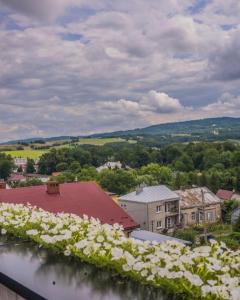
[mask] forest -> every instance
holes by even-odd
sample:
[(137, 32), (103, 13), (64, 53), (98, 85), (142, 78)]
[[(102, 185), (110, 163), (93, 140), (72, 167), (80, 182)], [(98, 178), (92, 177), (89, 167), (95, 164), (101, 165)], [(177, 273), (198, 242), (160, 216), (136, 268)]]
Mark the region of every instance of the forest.
[[(59, 179), (60, 181), (85, 180), (96, 180), (105, 188), (111, 192), (122, 194), (134, 189), (137, 185), (144, 183), (148, 185), (165, 184), (175, 189), (193, 186), (208, 186), (214, 193), (220, 188), (240, 191), (240, 145), (233, 142), (194, 142), (186, 144), (180, 143), (176, 144), (166, 145), (159, 148), (147, 146), (143, 144), (113, 143), (102, 146), (86, 145), (77, 146), (70, 148), (65, 148), (53, 149), (49, 152), (41, 156), (39, 163), (39, 172), (43, 174), (51, 174), (56, 171), (63, 172)], [(108, 161), (121, 161), (123, 168), (120, 170), (105, 170), (99, 173), (95, 169)]]

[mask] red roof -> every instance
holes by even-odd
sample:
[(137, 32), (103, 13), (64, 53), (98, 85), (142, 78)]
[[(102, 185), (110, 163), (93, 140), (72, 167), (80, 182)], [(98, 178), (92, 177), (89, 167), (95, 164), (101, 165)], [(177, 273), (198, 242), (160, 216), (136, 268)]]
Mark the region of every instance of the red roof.
[(220, 189), (219, 189), (216, 195), (221, 199), (226, 200), (231, 200), (232, 194), (233, 196), (233, 191), (226, 190)]
[(24, 175), (16, 173), (12, 173), (8, 179), (8, 181), (20, 181), (26, 179), (26, 177)]
[(60, 194), (48, 194), (46, 191), (46, 185), (18, 188), (6, 190), (0, 190), (0, 202), (30, 204), (41, 208), (47, 211), (55, 213), (62, 212), (75, 214), (81, 216), (84, 214), (97, 218), (103, 223), (113, 224), (116, 223), (122, 224), (125, 230), (138, 227), (139, 225), (120, 207), (94, 182), (76, 182), (74, 183), (68, 183), (60, 184)]

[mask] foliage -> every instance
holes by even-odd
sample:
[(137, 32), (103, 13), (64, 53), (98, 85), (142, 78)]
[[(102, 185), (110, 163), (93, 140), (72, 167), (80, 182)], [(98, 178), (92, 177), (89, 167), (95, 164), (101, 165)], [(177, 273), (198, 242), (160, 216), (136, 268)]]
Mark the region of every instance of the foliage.
[(6, 180), (9, 176), (12, 170), (14, 165), (11, 157), (10, 156), (3, 153), (0, 153), (0, 179), (2, 179)]
[(195, 238), (197, 234), (197, 232), (196, 232), (192, 229), (185, 229), (183, 230), (176, 230), (174, 233), (174, 237), (188, 241), (190, 241), (193, 245), (195, 242)]
[(102, 187), (110, 192), (116, 193), (120, 195), (126, 193), (130, 190), (136, 187), (136, 182), (134, 174), (131, 172), (123, 170), (115, 170), (107, 169), (99, 173), (98, 177), (98, 181), (99, 183)]
[(24, 187), (33, 186), (43, 185), (43, 183), (40, 179), (36, 178), (31, 178), (33, 179), (28, 179), (25, 181), (12, 182), (11, 185), (12, 188)]
[(206, 300), (220, 300), (224, 299), (235, 300), (239, 299), (240, 261), (240, 251), (233, 251), (228, 249), (225, 244), (212, 241), (210, 246), (197, 247), (193, 250), (182, 244), (174, 241), (170, 241), (160, 244), (140, 241), (125, 237), (121, 226), (117, 224), (111, 225), (101, 225), (99, 220), (85, 216), (81, 218), (72, 214), (54, 214), (28, 206), (2, 203), (0, 207), (0, 226), (2, 234), (11, 234), (23, 239), (28, 238), (45, 247), (53, 249), (57, 252), (79, 258), (83, 261), (99, 266), (113, 269), (118, 273), (143, 283), (164, 289), (185, 299)]
[(35, 160), (31, 159), (28, 158), (27, 160), (26, 173), (35, 173), (36, 171), (34, 165), (34, 161)]

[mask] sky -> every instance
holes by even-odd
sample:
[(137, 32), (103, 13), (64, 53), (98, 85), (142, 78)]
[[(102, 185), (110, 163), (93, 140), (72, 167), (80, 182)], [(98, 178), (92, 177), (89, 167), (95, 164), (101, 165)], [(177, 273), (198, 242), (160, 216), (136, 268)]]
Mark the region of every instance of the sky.
[(240, 0), (232, 0), (77, 0), (0, 0), (0, 141), (33, 137), (45, 137), (65, 135), (81, 135), (142, 127), (154, 124), (210, 117), (229, 116), (240, 117)]

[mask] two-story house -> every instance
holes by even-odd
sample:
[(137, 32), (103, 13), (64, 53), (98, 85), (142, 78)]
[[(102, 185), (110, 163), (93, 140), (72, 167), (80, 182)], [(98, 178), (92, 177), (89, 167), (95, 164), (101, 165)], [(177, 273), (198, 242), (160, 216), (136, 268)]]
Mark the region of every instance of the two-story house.
[(180, 210), (179, 203), (179, 196), (164, 185), (159, 185), (157, 186), (151, 186), (145, 187), (141, 186), (135, 191), (126, 195), (119, 197), (118, 203), (134, 220), (140, 224), (141, 229), (142, 229), (154, 232), (160, 232), (164, 229), (171, 229), (175, 227), (179, 222), (179, 215)]
[(182, 227), (188, 227), (196, 225), (201, 225), (204, 221), (204, 217), (206, 223), (215, 223), (221, 220), (221, 206), (222, 200), (218, 197), (206, 187), (196, 187), (196, 188), (174, 191), (179, 195), (180, 199), (181, 213), (180, 212), (181, 223)]

